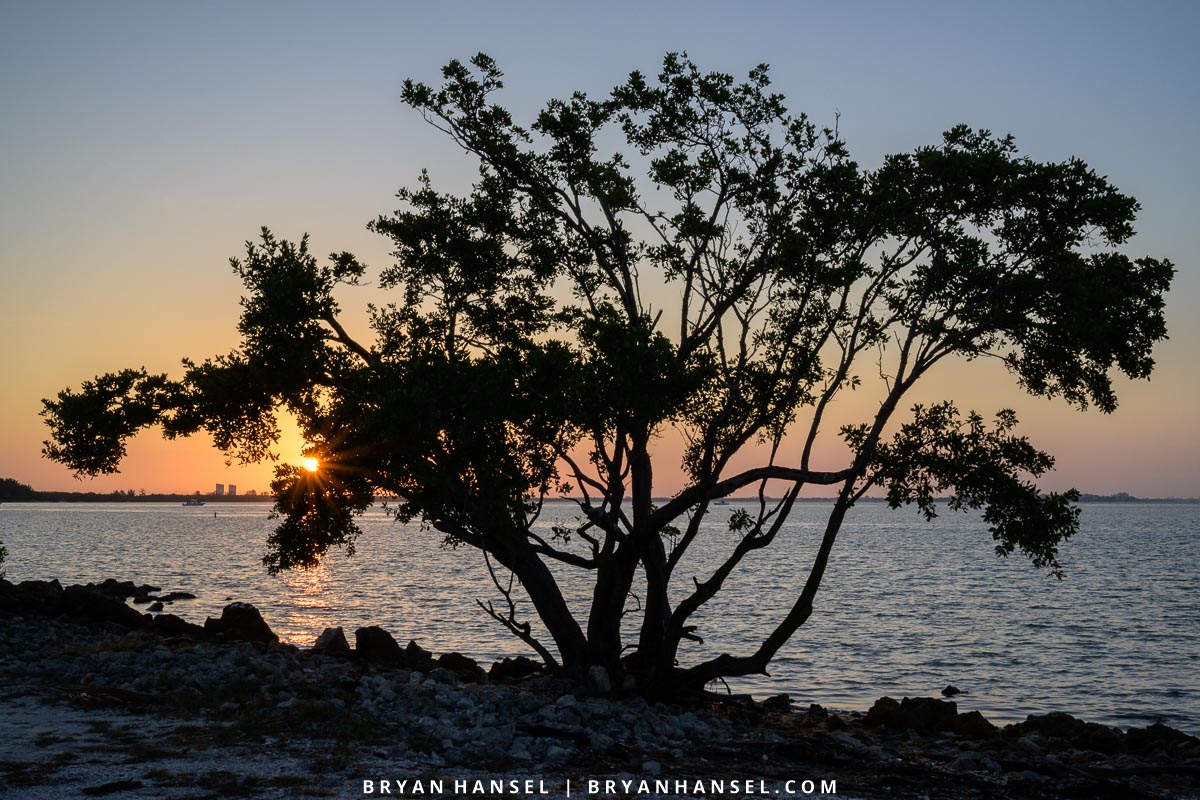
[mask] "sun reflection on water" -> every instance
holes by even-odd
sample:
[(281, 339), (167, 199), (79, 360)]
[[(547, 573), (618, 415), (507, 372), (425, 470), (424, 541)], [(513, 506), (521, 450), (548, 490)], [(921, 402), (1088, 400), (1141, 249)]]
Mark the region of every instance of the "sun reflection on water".
[[(1096, 505), (1085, 507), (1084, 530), (1064, 551), (1070, 562), (1068, 578), (1060, 584), (1017, 560), (996, 560), (982, 519), (946, 513), (932, 522), (866, 503), (848, 527), (820, 599), (820, 611), (779, 655), (770, 676), (739, 680), (734, 689), (764, 695), (783, 692), (836, 707), (865, 709), (882, 694), (917, 696), (953, 683), (969, 691), (959, 709), (979, 711), (994, 721), (1016, 721), (1028, 713), (1061, 710), (1109, 724), (1142, 725), (1159, 718), (1186, 731), (1200, 731), (1200, 687), (1193, 664), (1200, 646), (1200, 573), (1189, 566), (1200, 562), (1200, 505)], [(50, 579), (80, 583), (114, 577), (196, 593), (170, 610), (192, 622), (215, 616), (232, 600), (253, 602), (282, 641), (306, 647), (327, 627), (341, 626), (352, 644), (356, 628), (379, 624), (404, 645), (412, 638), (434, 653), (456, 650), (484, 662), (529, 651), (475, 606), (474, 599), (496, 600), (483, 560), (467, 550), (448, 552), (416, 526), (399, 525), (378, 506), (364, 514), (357, 556), (332, 551), (317, 568), (268, 577), (261, 561), (264, 543), (274, 526), (267, 503), (222, 506), (218, 518), (168, 504), (6, 504), (0, 507), (0, 538), (9, 550), (9, 580)], [(789, 522), (780, 545), (730, 578), (719, 599), (693, 618), (709, 636), (680, 654), (690, 662), (724, 651), (741, 652), (788, 610), (795, 595), (787, 588), (810, 562), (823, 521), (806, 506)], [(733, 545), (716, 518), (680, 568), (680, 576), (706, 575)], [(569, 606), (586, 615), (591, 584), (563, 570), (558, 575)], [(546, 526), (572, 520), (571, 505), (548, 507)], [(533, 620), (536, 634), (547, 640), (525, 598), (519, 597), (519, 616)]]
[(325, 629), (339, 624), (335, 614), (339, 604), (339, 593), (335, 588), (329, 568), (325, 562), (309, 569), (287, 571), (279, 576), (285, 587), (286, 601), (283, 606), (287, 609), (285, 618), (279, 622), (281, 638), (286, 640), (299, 638), (303, 640), (313, 639)]

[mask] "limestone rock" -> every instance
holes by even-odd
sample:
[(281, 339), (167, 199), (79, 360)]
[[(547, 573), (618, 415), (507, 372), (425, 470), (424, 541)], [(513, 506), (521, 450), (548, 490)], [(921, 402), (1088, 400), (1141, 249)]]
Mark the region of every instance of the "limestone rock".
[(539, 662), (524, 656), (518, 656), (514, 658), (505, 658), (500, 661), (494, 662), (489, 672), (489, 678), (494, 682), (500, 682), (515, 681), (539, 673), (543, 670), (543, 665)]
[(976, 710), (959, 714), (949, 729), (953, 732), (976, 739), (994, 738), (999, 734), (998, 728), (984, 717)]
[(404, 662), (404, 653), (392, 635), (379, 626), (369, 626), (355, 630), (355, 649), (358, 656), (363, 659), (375, 663), (399, 665)]
[(1063, 749), (1072, 748), (1080, 750), (1088, 750), (1111, 755), (1121, 751), (1124, 736), (1117, 730), (1097, 723), (1085, 722), (1063, 712), (1052, 712), (1044, 715), (1029, 715), (1025, 722), (1010, 726), (1004, 732), (1009, 736), (1016, 735), (1021, 736), (1033, 733), (1039, 734), (1049, 740), (1055, 749)]
[(952, 729), (957, 719), (957, 706), (954, 702), (938, 700), (934, 698), (904, 698), (900, 703), (889, 697), (883, 697), (875, 703), (868, 712), (865, 723), (873, 727), (882, 726), (897, 730), (915, 730), (921, 732), (932, 732)]
[(30, 580), (20, 582), (14, 587), (15, 593), (19, 598), (22, 609), (36, 613), (55, 613), (61, 608), (62, 602), (63, 588), (57, 579), (48, 581)]
[(785, 693), (769, 697), (762, 701), (761, 705), (763, 709), (769, 711), (786, 712), (791, 709), (791, 697)]
[(278, 637), (269, 627), (256, 607), (251, 604), (242, 602), (234, 602), (224, 607), (220, 620), (206, 619), (204, 627), (207, 633), (228, 639), (274, 643), (278, 641)]
[(146, 621), (138, 611), (129, 606), (120, 598), (81, 586), (74, 585), (64, 588), (61, 599), (62, 609), (72, 616), (96, 622), (111, 622), (132, 628), (139, 628), (145, 625)]
[(321, 654), (343, 656), (351, 654), (349, 643), (341, 627), (325, 628), (312, 646), (312, 653)]
[(469, 683), (486, 683), (488, 679), (487, 674), (474, 659), (456, 652), (442, 654), (438, 659), (438, 665), (453, 672), (462, 680)]
[(188, 622), (173, 614), (160, 614), (153, 619), (151, 627), (154, 632), (163, 637), (186, 636), (196, 639), (202, 638), (204, 634), (204, 627)]
[(1125, 736), (1126, 749), (1131, 753), (1144, 754), (1163, 754), (1177, 757), (1181, 756), (1194, 758), (1200, 754), (1200, 739), (1159, 723), (1155, 723), (1145, 728), (1130, 728)]
[(431, 653), (423, 648), (414, 640), (410, 640), (404, 651), (404, 657), (406, 666), (417, 671), (427, 673), (436, 667), (437, 663)]

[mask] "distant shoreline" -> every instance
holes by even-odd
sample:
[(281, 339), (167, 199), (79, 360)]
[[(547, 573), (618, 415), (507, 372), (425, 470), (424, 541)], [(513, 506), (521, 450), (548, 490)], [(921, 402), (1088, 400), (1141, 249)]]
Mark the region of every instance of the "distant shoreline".
[(151, 494), (131, 496), (121, 494), (88, 492), (37, 492), (31, 497), (0, 497), (0, 502), (11, 503), (35, 502), (91, 503), (103, 502), (122, 503), (142, 503), (183, 502), (189, 500), (199, 500), (206, 504), (260, 502), (272, 503), (274, 499), (271, 495), (246, 495), (224, 496), (185, 494)]
[[(233, 495), (162, 493), (138, 493), (116, 490), (108, 493), (92, 492), (40, 491), (11, 478), (0, 478), (0, 502), (179, 502), (197, 500), (208, 503), (274, 502), (274, 496), (264, 493)], [(1111, 495), (1080, 494), (1080, 503), (1166, 503), (1191, 504), (1200, 503), (1200, 498), (1140, 498), (1121, 491)], [(758, 500), (756, 496), (731, 496), (723, 500), (717, 500), (712, 505), (722, 505), (730, 501), (741, 502)], [(799, 497), (798, 502), (829, 502), (833, 497)], [(548, 502), (574, 502), (575, 498), (565, 497), (546, 498)], [(886, 502), (886, 498), (865, 496), (859, 502)], [(399, 501), (396, 496), (379, 496), (378, 501)], [(665, 502), (671, 498), (659, 497), (654, 502)], [(768, 501), (779, 498), (765, 497)], [(942, 502), (948, 498), (937, 498)]]
[[(180, 502), (199, 499), (206, 504), (237, 503), (274, 503), (274, 497), (267, 494), (226, 496), (183, 494), (148, 494), (131, 496), (119, 493), (35, 491), (32, 496), (10, 497), (0, 497), (0, 502), (7, 503), (36, 502), (65, 503), (93, 503), (102, 502), (125, 503), (147, 503)], [(1122, 494), (1112, 495), (1097, 495), (1083, 494), (1077, 502), (1083, 504), (1106, 503), (1147, 504), (1200, 504), (1200, 498), (1142, 498)], [(826, 503), (834, 499), (830, 497), (800, 497), (795, 501), (802, 503)], [(886, 503), (886, 498), (866, 496), (860, 499), (860, 503)], [(727, 502), (744, 502), (757, 501), (756, 497), (730, 496)], [(547, 498), (547, 502), (575, 502), (573, 498), (565, 497)], [(397, 497), (379, 497), (379, 501), (397, 501)], [(658, 501), (665, 501), (670, 498), (654, 498)], [(937, 498), (942, 503), (949, 498)]]

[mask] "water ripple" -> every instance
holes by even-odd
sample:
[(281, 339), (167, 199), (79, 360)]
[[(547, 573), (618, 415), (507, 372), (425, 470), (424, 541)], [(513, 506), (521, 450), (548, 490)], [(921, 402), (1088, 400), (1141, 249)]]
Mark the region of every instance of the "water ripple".
[[(733, 688), (763, 694), (787, 691), (800, 701), (863, 709), (880, 695), (930, 695), (950, 682), (970, 693), (956, 698), (960, 706), (1003, 722), (1058, 709), (1117, 726), (1144, 725), (1159, 719), (1200, 734), (1200, 674), (1193, 668), (1200, 651), (1200, 505), (1085, 505), (1081, 533), (1061, 549), (1068, 577), (1056, 582), (1016, 557), (998, 560), (982, 521), (947, 512), (932, 522), (876, 504), (859, 504), (842, 532), (812, 619), (772, 663), (772, 677), (745, 679)], [(486, 660), (526, 652), (475, 606), (475, 598), (496, 600), (481, 559), (474, 553), (444, 551), (438, 535), (396, 525), (378, 509), (367, 512), (357, 558), (332, 557), (316, 570), (269, 577), (260, 560), (271, 525), (266, 504), (242, 504), (190, 509), (168, 504), (7, 504), (0, 507), (0, 537), (9, 551), (9, 579), (57, 578), (67, 583), (122, 578), (196, 593), (197, 600), (178, 603), (171, 610), (197, 622), (220, 611), (228, 597), (253, 602), (285, 640), (309, 645), (324, 626), (382, 625), (403, 641), (413, 637), (432, 650), (458, 650)], [(715, 602), (695, 616), (706, 644), (687, 643), (680, 658), (688, 662), (725, 652), (746, 652), (788, 610), (804, 580), (821, 528), (820, 507), (803, 503), (770, 552), (753, 553)], [(715, 513), (677, 573), (676, 592), (685, 592), (736, 544)], [(559, 570), (565, 594), (582, 619), (588, 596), (588, 581)], [(560, 524), (575, 516), (570, 504), (551, 504), (540, 525)]]

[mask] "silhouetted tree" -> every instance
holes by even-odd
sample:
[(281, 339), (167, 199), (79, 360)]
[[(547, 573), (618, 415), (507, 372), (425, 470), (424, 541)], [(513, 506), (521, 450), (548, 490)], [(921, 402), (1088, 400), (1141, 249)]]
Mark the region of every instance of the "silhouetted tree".
[[(358, 284), (366, 268), (348, 252), (320, 264), (307, 247), (263, 233), (232, 266), (246, 286), (238, 350), (187, 368), (179, 381), (135, 369), (101, 376), (44, 404), (52, 435), (44, 453), (86, 475), (115, 471), (131, 433), (159, 423), (169, 438), (208, 430), (219, 447), (249, 462), (269, 456), (280, 407), (296, 415), (321, 465), (316, 473), (280, 465), (273, 488), (282, 522), (269, 540), (270, 571), (313, 566), (331, 546), (354, 547), (357, 515), (381, 492), (398, 495), (397, 518), (424, 522), (451, 543), (482, 552), (505, 602), (482, 607), (549, 661), (575, 673), (596, 665), (650, 690), (703, 684), (717, 678), (760, 672), (808, 618), (847, 511), (874, 486), (895, 506), (914, 504), (931, 518), (939, 495), (957, 509), (981, 509), (1001, 555), (1019, 551), (1058, 574), (1057, 545), (1078, 529), (1073, 492), (1042, 494), (1032, 482), (1054, 462), (1016, 433), (1014, 413), (1001, 410), (992, 421), (944, 402), (897, 414), (911, 388), (942, 361), (999, 358), (1027, 391), (1110, 412), (1117, 404), (1109, 375), (1148, 376), (1153, 343), (1165, 337), (1162, 297), (1174, 273), (1169, 261), (1123, 255), (1138, 205), (1081, 162), (1039, 163), (1018, 155), (1012, 138), (956, 126), (936, 145), (889, 157), (874, 171), (852, 162), (838, 133), (789, 113), (760, 66), (742, 84), (669, 54), (656, 82), (636, 73), (602, 100), (579, 94), (549, 102), (528, 128), (492, 101), (502, 75), (490, 58), (445, 66), (441, 87), (406, 81), (402, 99), (479, 161), (479, 180), (466, 197), (439, 193), (428, 176), (398, 194), (402, 208), (368, 226), (393, 241), (395, 261), (378, 276), (390, 299), (371, 309), (372, 339), (360, 342), (341, 325), (335, 287)], [(806, 575), (771, 577), (794, 601), (756, 649), (680, 665), (680, 643), (698, 637), (692, 619), (750, 553), (775, 543), (803, 486), (837, 487), (814, 560)], [(740, 490), (755, 490), (758, 503), (732, 511), (727, 525), (736, 535), (726, 557), (702, 575), (677, 574), (713, 503)], [(818, 465), (815, 453), (831, 404), (851, 389), (880, 391), (875, 416), (839, 430), (851, 453), (841, 465)], [(547, 496), (575, 494), (581, 522), (546, 533), (535, 525)], [(590, 608), (570, 609), (549, 564), (590, 576)], [(506, 571), (518, 580), (554, 641), (539, 642), (518, 609)], [(687, 440), (683, 463), (655, 464), (655, 437), (671, 429)], [(654, 467), (686, 471), (687, 488), (656, 505)], [(624, 612), (636, 578), (645, 584), (639, 619)], [(754, 468), (731, 469), (735, 454), (762, 454)]]
[[(12, 478), (0, 478), (0, 502), (13, 502), (30, 501), (35, 499), (36, 494), (30, 486), (19, 482)], [(2, 566), (7, 557), (7, 550), (0, 541), (0, 577), (4, 577), (5, 572)]]
[(30, 486), (20, 482), (12, 478), (0, 478), (0, 502), (23, 502), (32, 501), (37, 499), (37, 492)]

